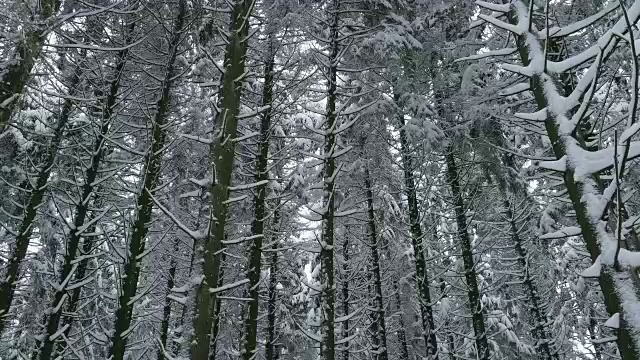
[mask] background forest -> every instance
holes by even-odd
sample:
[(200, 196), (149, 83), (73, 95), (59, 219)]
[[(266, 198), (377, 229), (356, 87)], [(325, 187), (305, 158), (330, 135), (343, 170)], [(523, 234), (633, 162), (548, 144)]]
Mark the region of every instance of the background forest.
[(0, 0), (0, 360), (109, 359), (417, 360), (514, 359), (523, 360), (640, 359), (640, 187), (639, 96), (640, 0), (16, 0)]

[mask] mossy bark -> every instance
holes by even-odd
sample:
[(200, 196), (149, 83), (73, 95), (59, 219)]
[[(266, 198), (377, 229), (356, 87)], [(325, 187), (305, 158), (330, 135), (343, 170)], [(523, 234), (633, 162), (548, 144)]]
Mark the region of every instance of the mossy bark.
[[(194, 333), (190, 356), (191, 360), (202, 360), (209, 359), (210, 341), (213, 324), (216, 320), (215, 308), (218, 301), (216, 292), (211, 292), (210, 288), (217, 286), (220, 276), (221, 252), (227, 218), (229, 191), (234, 160), (234, 139), (237, 135), (238, 116), (245, 71), (245, 59), (248, 43), (249, 20), (254, 4), (253, 0), (235, 1), (231, 11), (229, 34), (223, 65), (224, 72), (221, 83), (219, 106), (220, 111), (216, 116), (217, 136), (210, 150), (213, 179), (211, 187), (210, 224), (208, 237), (206, 241), (203, 266), (203, 279), (197, 290), (193, 325)], [(211, 356), (215, 358), (215, 353)]]

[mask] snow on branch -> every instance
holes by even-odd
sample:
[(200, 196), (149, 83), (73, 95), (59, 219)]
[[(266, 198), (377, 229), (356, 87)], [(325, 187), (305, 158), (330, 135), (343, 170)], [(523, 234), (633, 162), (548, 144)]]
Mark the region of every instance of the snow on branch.
[(210, 288), (209, 291), (210, 294), (222, 292), (230, 290), (243, 285), (249, 282), (249, 279), (244, 279), (239, 281), (214, 288)]
[(259, 238), (263, 238), (265, 236), (262, 234), (258, 234), (254, 235), (241, 237), (235, 239), (227, 240), (222, 240), (221, 242), (225, 245), (232, 245), (241, 243), (247, 241), (254, 240)]
[(538, 32), (539, 39), (544, 40), (547, 38), (547, 32), (550, 38), (556, 38), (563, 37), (574, 34), (599, 21), (605, 17), (605, 16), (619, 8), (619, 4), (616, 0), (608, 6), (604, 9), (597, 13), (581, 20), (573, 23), (561, 28), (555, 27), (548, 29), (544, 29)]
[(539, 237), (540, 239), (547, 240), (563, 238), (574, 236), (577, 236), (581, 234), (581, 229), (578, 227), (565, 227), (555, 232), (543, 234)]
[(170, 211), (161, 204), (151, 193), (148, 189), (145, 189), (148, 193), (153, 202), (158, 206), (162, 212), (170, 218), (178, 228), (184, 232), (193, 239), (196, 240), (203, 239), (206, 235), (199, 231), (194, 231), (190, 229), (184, 224)]
[(537, 121), (541, 122), (545, 121), (548, 115), (547, 114), (547, 109), (545, 108), (538, 111), (531, 113), (516, 113), (513, 115), (517, 118), (524, 120), (533, 121)]
[(180, 134), (181, 137), (199, 142), (207, 145), (211, 145), (214, 141), (213, 139), (187, 134)]
[(619, 327), (620, 318), (620, 314), (618, 313), (614, 313), (603, 325), (603, 326), (615, 329), (618, 329)]
[(522, 35), (523, 34), (523, 30), (518, 26), (509, 24), (509, 23), (503, 21), (491, 16), (489, 16), (485, 14), (479, 14), (479, 16), (478, 17), (495, 26), (499, 28), (513, 33), (518, 35)]
[(454, 63), (463, 61), (472, 60), (477, 60), (489, 57), (504, 56), (508, 56), (514, 54), (517, 50), (517, 48), (505, 48), (503, 49), (495, 50), (473, 55), (460, 58), (454, 60)]
[(594, 263), (588, 268), (583, 271), (580, 275), (585, 278), (598, 278), (600, 275), (602, 266), (601, 262), (601, 258), (599, 255), (598, 257)]
[(497, 12), (508, 13), (511, 9), (510, 4), (497, 4), (491, 3), (484, 1), (477, 0), (475, 3), (480, 7), (484, 8), (485, 9)]
[(536, 165), (540, 168), (561, 172), (565, 172), (566, 170), (566, 156), (558, 160), (548, 161), (541, 161)]
[(269, 180), (263, 180), (261, 181), (249, 184), (245, 184), (233, 186), (229, 186), (228, 189), (230, 191), (235, 191), (251, 189), (260, 186), (265, 185), (269, 183)]

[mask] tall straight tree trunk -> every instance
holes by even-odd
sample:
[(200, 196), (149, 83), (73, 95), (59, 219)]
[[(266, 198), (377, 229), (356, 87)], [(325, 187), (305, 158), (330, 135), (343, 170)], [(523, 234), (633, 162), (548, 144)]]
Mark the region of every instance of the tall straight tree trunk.
[[(177, 267), (177, 261), (170, 253), (170, 261), (167, 279), (165, 302), (163, 309), (163, 316), (160, 330), (160, 339), (161, 347), (158, 351), (157, 358), (159, 360), (166, 360), (165, 352), (162, 350), (167, 348), (167, 343), (169, 326), (171, 314), (171, 300), (169, 296), (175, 283), (175, 275)], [(174, 239), (174, 254), (178, 254), (179, 250), (179, 239)]]
[(178, 11), (168, 48), (169, 54), (165, 70), (160, 96), (156, 105), (156, 113), (153, 120), (151, 146), (145, 158), (144, 177), (144, 183), (136, 203), (137, 215), (133, 225), (127, 256), (118, 304), (115, 316), (115, 324), (108, 355), (113, 360), (124, 360), (125, 353), (131, 322), (137, 289), (140, 271), (140, 260), (138, 256), (144, 252), (146, 237), (154, 203), (152, 197), (156, 191), (160, 176), (167, 127), (166, 123), (170, 101), (170, 93), (175, 74), (175, 63), (184, 28), (186, 13), (186, 0), (180, 0), (178, 4)]
[[(637, 346), (628, 322), (625, 316), (628, 311), (633, 311), (626, 306), (620, 296), (617, 282), (628, 283), (633, 283), (632, 289), (625, 293), (638, 292), (638, 276), (632, 270), (624, 271), (619, 271), (613, 267), (603, 265), (598, 279), (604, 298), (604, 303), (609, 315), (620, 314), (620, 323), (617, 332), (616, 341), (622, 360), (634, 360), (640, 358), (640, 350)], [(576, 167), (568, 161), (563, 176), (565, 186), (576, 215), (576, 220), (580, 229), (592, 262), (596, 261), (600, 255), (601, 245), (605, 245), (609, 240), (600, 235), (590, 217), (588, 205), (583, 200), (583, 195), (586, 191), (583, 182), (577, 182), (574, 176)], [(536, 71), (530, 75), (530, 87), (539, 110), (545, 109), (558, 100), (550, 97), (549, 91), (556, 90), (554, 84), (550, 84), (547, 75)], [(555, 115), (549, 112), (544, 121), (545, 129), (551, 143), (554, 154), (557, 159), (561, 159), (567, 155), (567, 144), (572, 142), (571, 136), (560, 132)], [(516, 37), (519, 56), (523, 65), (528, 66), (538, 55), (530, 51), (529, 47), (535, 46), (540, 49), (544, 48), (536, 37), (528, 30), (524, 33)], [(517, 26), (519, 18), (528, 18), (528, 16), (519, 16), (523, 9), (512, 8), (507, 17), (509, 23)], [(574, 138), (572, 146), (580, 146)]]
[[(435, 360), (439, 358), (434, 319), (430, 293), (428, 277), (427, 276), (423, 242), (424, 238), (420, 222), (420, 215), (418, 207), (417, 197), (413, 172), (413, 164), (412, 160), (405, 128), (404, 116), (401, 111), (396, 115), (400, 126), (401, 153), (404, 172), (405, 192), (407, 197), (409, 214), (410, 229), (411, 239), (415, 257), (416, 279), (423, 331), (423, 335), (427, 351), (426, 354), (428, 359)], [(394, 97), (397, 105), (400, 100), (400, 96), (397, 93)]]
[(371, 268), (374, 284), (374, 308), (376, 328), (377, 332), (376, 336), (379, 343), (379, 348), (375, 350), (378, 355), (378, 360), (388, 360), (387, 339), (385, 316), (380, 265), (380, 259), (378, 251), (378, 235), (376, 227), (373, 199), (373, 193), (369, 168), (365, 167), (365, 188), (367, 200), (367, 222), (368, 220), (370, 246), (372, 263)]
[[(266, 360), (277, 360), (279, 356), (279, 349), (276, 342), (278, 337), (278, 334), (276, 330), (277, 304), (277, 295), (278, 273), (279, 269), (278, 264), (279, 259), (278, 252), (279, 251), (277, 231), (272, 240), (273, 244), (271, 250), (269, 285), (268, 294), (268, 310), (267, 319), (268, 323), (267, 330), (266, 355)], [(280, 217), (279, 202), (274, 211), (272, 229), (278, 229), (280, 221)]]
[[(404, 320), (403, 311), (403, 307), (398, 284), (399, 282), (397, 279), (393, 278), (391, 280), (395, 302), (395, 311), (399, 318), (398, 322), (397, 337), (399, 343), (400, 351), (400, 360), (409, 360), (409, 353)], [(382, 245), (385, 256), (389, 259), (391, 259), (391, 253), (388, 240), (385, 236), (381, 235), (380, 238), (382, 241)]]
[(462, 254), (469, 304), (474, 332), (477, 354), (478, 359), (487, 360), (491, 359), (488, 343), (483, 308), (479, 289), (478, 285), (472, 246), (467, 227), (467, 223), (464, 200), (462, 191), (459, 181), (459, 174), (455, 160), (454, 153), (454, 148), (451, 144), (447, 149), (446, 159), (447, 171), (447, 178), (454, 200), (454, 205), (456, 218), (458, 242), (462, 250)]
[(322, 290), (322, 332), (321, 355), (324, 360), (335, 360), (335, 293), (336, 289), (334, 275), (334, 240), (335, 190), (336, 166), (334, 154), (336, 143), (336, 136), (334, 132), (337, 121), (336, 105), (337, 99), (337, 86), (338, 58), (340, 46), (338, 36), (339, 36), (340, 0), (333, 0), (329, 12), (331, 19), (329, 31), (329, 52), (328, 65), (326, 77), (328, 81), (325, 126), (323, 176), (324, 183), (322, 205), (322, 229), (320, 258), (323, 283)]
[[(219, 316), (221, 309), (222, 299), (216, 297), (214, 307), (212, 311), (213, 315), (213, 322), (211, 331), (209, 352), (208, 359), (211, 360), (215, 360), (217, 353), (218, 337), (220, 329), (220, 316)], [(225, 273), (224, 272), (224, 268), (220, 268), (219, 273), (219, 277), (217, 287), (223, 286)], [(224, 246), (221, 249), (221, 263), (224, 264), (226, 260), (226, 254), (224, 251)]]
[[(81, 65), (77, 65), (69, 82), (69, 96), (65, 100), (59, 115), (53, 137), (44, 154), (44, 161), (38, 172), (35, 184), (31, 184), (29, 180), (25, 181), (25, 190), (31, 187), (29, 201), (23, 211), (22, 221), (18, 229), (12, 253), (7, 265), (7, 269), (0, 283), (0, 334), (2, 334), (6, 326), (7, 316), (12, 305), (16, 284), (19, 279), (21, 263), (25, 259), (27, 251), (34, 228), (38, 210), (41, 204), (48, 187), (48, 181), (58, 153), (68, 121), (74, 106), (73, 98), (78, 91), (77, 87), (80, 83), (82, 75)], [(82, 51), (81, 58), (85, 57), (87, 51)], [(50, 310), (56, 310), (55, 306)]]
[(250, 360), (255, 357), (257, 342), (258, 308), (259, 304), (259, 285), (262, 263), (262, 249), (265, 229), (265, 200), (267, 191), (268, 175), (268, 163), (271, 126), (274, 78), (275, 52), (274, 28), (268, 35), (269, 53), (264, 69), (264, 83), (262, 105), (268, 107), (261, 118), (259, 151), (257, 159), (255, 181), (257, 185), (254, 200), (254, 218), (252, 226), (252, 234), (254, 238), (250, 247), (250, 255), (247, 273), (250, 300), (244, 326), (245, 337), (244, 342), (243, 359)]
[(39, 0), (39, 12), (36, 16), (35, 22), (39, 22), (43, 24), (27, 27), (26, 31), (20, 36), (21, 38), (13, 52), (12, 60), (8, 66), (4, 69), (0, 78), (0, 134), (5, 126), (9, 121), (15, 108), (12, 104), (23, 91), (30, 77), (30, 74), (41, 51), (46, 37), (46, 25), (51, 17), (55, 16), (59, 10), (61, 5), (62, 0)]
[[(73, 284), (69, 278), (72, 274), (77, 253), (88, 213), (90, 202), (96, 186), (94, 183), (97, 177), (101, 163), (106, 151), (105, 146), (105, 138), (108, 134), (115, 104), (120, 86), (121, 77), (127, 60), (128, 52), (126, 45), (130, 43), (136, 23), (132, 21), (128, 28), (125, 43), (125, 48), (117, 54), (114, 78), (110, 85), (110, 89), (101, 109), (102, 121), (99, 137), (96, 141), (92, 154), (90, 165), (86, 170), (82, 193), (75, 210), (74, 227), (70, 234), (59, 279), (60, 288), (55, 293), (51, 308), (58, 310), (47, 317), (46, 334), (42, 342), (39, 346), (40, 360), (48, 360), (52, 358), (55, 341), (52, 336), (58, 332), (63, 309), (66, 308), (69, 313), (75, 312), (82, 287), (78, 287), (70, 292), (66, 290), (67, 285)], [(78, 265), (75, 271), (74, 282), (81, 282), (84, 278), (89, 259), (83, 258)], [(86, 245), (90, 245), (82, 255), (88, 254), (92, 246), (93, 235), (84, 239)], [(66, 321), (64, 325), (65, 329), (64, 333), (68, 334), (71, 327), (71, 321)], [(68, 306), (60, 306), (68, 298), (70, 298)], [(90, 226), (87, 230), (91, 230), (95, 226)]]
[(522, 276), (521, 276), (527, 297), (526, 301), (529, 312), (535, 323), (533, 328), (536, 340), (536, 351), (547, 360), (558, 360), (558, 353), (552, 348), (552, 338), (547, 328), (547, 321), (537, 287), (533, 278), (530, 272), (528, 259), (529, 257), (528, 252), (520, 236), (518, 224), (514, 215), (512, 205), (508, 199), (503, 185), (499, 185), (501, 193), (505, 215), (509, 225), (510, 236), (517, 254), (517, 260), (522, 269)]
[(203, 278), (196, 295), (195, 314), (193, 322), (194, 336), (191, 348), (191, 360), (204, 360), (209, 358), (210, 342), (212, 327), (217, 318), (215, 311), (218, 299), (216, 292), (210, 292), (210, 288), (219, 284), (222, 242), (224, 238), (230, 186), (234, 160), (234, 149), (242, 89), (245, 73), (245, 59), (248, 43), (249, 20), (254, 4), (254, 0), (238, 0), (233, 4), (230, 16), (230, 25), (223, 65), (225, 72), (222, 77), (219, 99), (219, 112), (216, 118), (217, 134), (210, 150), (213, 181), (211, 187), (210, 224), (208, 237), (205, 247), (203, 270)]
[[(342, 335), (344, 339), (348, 338), (350, 336), (348, 315), (350, 311), (349, 300), (350, 293), (349, 284), (349, 268), (348, 264), (350, 260), (349, 253), (349, 249), (348, 230), (343, 243), (342, 251), (343, 255), (343, 261), (342, 268), (344, 276), (342, 286), (342, 312), (346, 318), (342, 323)], [(349, 341), (345, 341), (343, 344), (344, 348), (342, 355), (343, 360), (349, 360)]]

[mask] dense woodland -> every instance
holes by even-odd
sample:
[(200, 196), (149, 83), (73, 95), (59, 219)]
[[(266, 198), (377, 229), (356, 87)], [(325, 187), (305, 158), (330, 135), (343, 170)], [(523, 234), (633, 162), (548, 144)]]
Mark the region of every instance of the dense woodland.
[(0, 0), (0, 360), (190, 359), (343, 360), (517, 360), (640, 359), (640, 138), (639, 100), (640, 0)]

